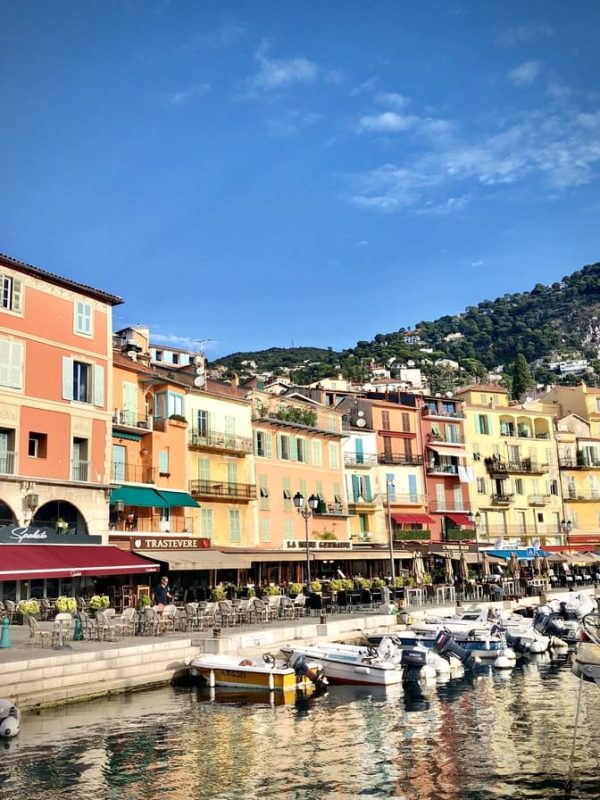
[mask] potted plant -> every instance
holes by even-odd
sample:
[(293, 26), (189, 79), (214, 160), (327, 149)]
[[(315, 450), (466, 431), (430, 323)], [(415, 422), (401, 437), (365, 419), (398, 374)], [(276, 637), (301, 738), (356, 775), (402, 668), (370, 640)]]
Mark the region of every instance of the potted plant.
[(37, 599), (33, 599), (27, 600), (21, 600), (17, 605), (17, 612), (21, 614), (24, 617), (30, 616), (34, 617), (38, 617), (40, 613), (40, 605)]
[(222, 587), (218, 586), (211, 589), (211, 597), (213, 602), (220, 602), (226, 599), (226, 590)]
[(322, 584), (317, 579), (311, 581), (310, 588), (311, 592), (313, 592), (317, 593), (322, 591)]
[(151, 600), (149, 595), (141, 595), (138, 600), (137, 605), (138, 610), (142, 611), (151, 604)]
[(330, 582), (330, 590), (333, 592), (343, 591), (344, 587), (343, 580), (341, 579), (332, 579)]
[(288, 593), (291, 598), (295, 598), (297, 596), (302, 593), (302, 585), (298, 583), (291, 583), (288, 587)]
[(75, 614), (77, 610), (77, 603), (75, 598), (63, 596), (59, 596), (55, 602), (55, 607), (58, 613), (66, 613)]
[(106, 595), (93, 595), (90, 600), (89, 607), (92, 611), (104, 610), (109, 607), (110, 603), (110, 598)]
[(280, 594), (280, 589), (278, 586), (270, 584), (265, 588), (264, 593), (267, 596), (276, 596)]
[(372, 587), (377, 589), (381, 589), (385, 586), (385, 582), (382, 578), (376, 577), (372, 579)]

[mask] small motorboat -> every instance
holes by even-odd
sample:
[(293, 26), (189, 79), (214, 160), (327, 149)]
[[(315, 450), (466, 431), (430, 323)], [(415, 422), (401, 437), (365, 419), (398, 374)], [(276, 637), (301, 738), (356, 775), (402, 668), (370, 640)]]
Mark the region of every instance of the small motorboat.
[(11, 738), (15, 736), (19, 733), (21, 715), (19, 709), (10, 701), (6, 699), (0, 699), (0, 738)]
[(190, 674), (193, 679), (199, 677), (207, 682), (210, 687), (223, 686), (274, 691), (290, 691), (310, 687), (321, 688), (327, 686), (327, 680), (319, 663), (311, 663), (305, 659), (295, 659), (293, 664), (288, 660), (278, 659), (268, 652), (260, 656), (251, 658), (222, 654), (207, 654), (192, 660), (190, 664)]
[(328, 644), (323, 643), (304, 647), (297, 647), (292, 645), (281, 647), (281, 651), (287, 656), (294, 665), (300, 656), (310, 662), (315, 662), (321, 666), (330, 683), (362, 685), (379, 685), (386, 686), (401, 683), (403, 679), (403, 671), (401, 665), (388, 658), (380, 657), (376, 648), (368, 648), (350, 645)]
[(584, 616), (581, 622), (581, 642), (577, 645), (572, 666), (573, 672), (584, 680), (592, 681), (600, 686), (600, 614), (591, 613)]

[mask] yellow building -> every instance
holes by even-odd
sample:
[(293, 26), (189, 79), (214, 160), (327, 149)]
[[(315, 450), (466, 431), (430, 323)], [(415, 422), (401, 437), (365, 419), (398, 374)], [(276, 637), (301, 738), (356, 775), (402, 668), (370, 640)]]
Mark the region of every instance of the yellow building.
[(455, 393), (455, 397), (465, 402), (465, 435), (469, 457), (468, 464), (470, 477), (469, 490), (471, 511), (478, 517), (477, 534), (480, 545), (492, 544), (502, 547), (556, 546), (562, 544), (562, 504), (556, 443), (552, 413), (510, 403), (506, 388), (495, 385), (470, 385)]
[(557, 416), (557, 434), (561, 480), (564, 503), (564, 543), (571, 549), (592, 549), (600, 544), (600, 390), (581, 385), (574, 387), (554, 387), (534, 405)]

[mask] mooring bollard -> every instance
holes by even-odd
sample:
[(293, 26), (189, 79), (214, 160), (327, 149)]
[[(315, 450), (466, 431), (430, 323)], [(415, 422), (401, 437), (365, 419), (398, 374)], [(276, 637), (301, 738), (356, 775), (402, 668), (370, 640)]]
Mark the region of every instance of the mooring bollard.
[(10, 638), (10, 623), (8, 618), (4, 617), (2, 621), (2, 632), (0, 636), (0, 648), (4, 649), (12, 647), (12, 644)]

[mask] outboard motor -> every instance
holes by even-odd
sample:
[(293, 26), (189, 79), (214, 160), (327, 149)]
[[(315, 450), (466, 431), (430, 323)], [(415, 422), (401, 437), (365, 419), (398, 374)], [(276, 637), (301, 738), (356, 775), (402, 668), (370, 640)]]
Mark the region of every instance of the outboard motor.
[(433, 644), (433, 649), (437, 654), (445, 656), (452, 655), (459, 659), (465, 669), (471, 670), (475, 668), (479, 663), (478, 659), (471, 653), (456, 643), (449, 631), (443, 630), (438, 633)]
[(504, 631), (504, 637), (507, 645), (515, 651), (522, 654), (527, 652), (529, 648), (522, 640), (521, 637), (512, 635), (508, 631)]
[(328, 681), (321, 667), (310, 667), (303, 655), (297, 655), (292, 664), (297, 679), (299, 682), (301, 678), (306, 677), (319, 689), (325, 689), (328, 685)]
[(15, 736), (19, 733), (20, 725), (20, 713), (17, 707), (8, 700), (0, 699), (0, 737), (5, 738), (11, 738)]

